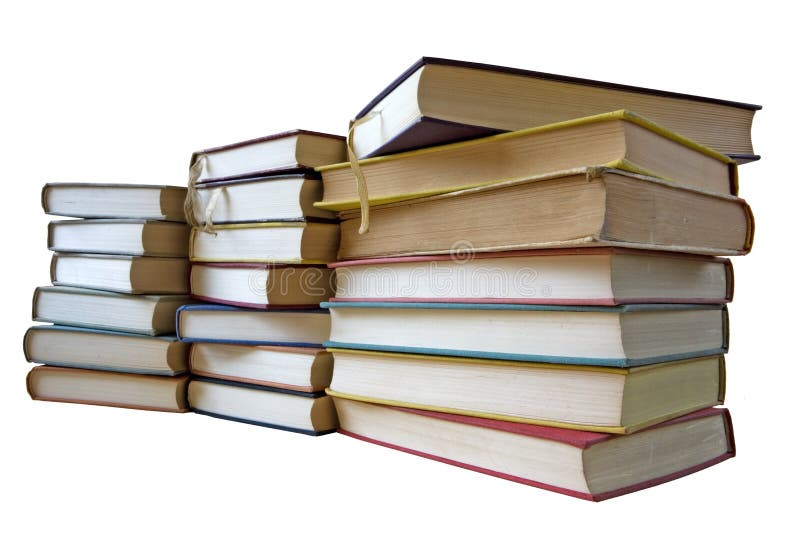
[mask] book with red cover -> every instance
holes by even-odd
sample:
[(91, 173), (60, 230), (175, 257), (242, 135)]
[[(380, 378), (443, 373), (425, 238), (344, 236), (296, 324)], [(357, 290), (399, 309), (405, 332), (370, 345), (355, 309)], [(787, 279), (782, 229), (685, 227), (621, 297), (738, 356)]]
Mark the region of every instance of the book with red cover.
[(328, 267), (336, 269), (336, 296), (330, 300), (336, 302), (378, 301), (387, 302), (439, 302), (491, 304), (592, 305), (613, 306), (623, 304), (652, 303), (721, 304), (730, 302), (733, 296), (734, 282), (732, 263), (726, 258), (610, 247), (606, 248), (569, 248), (477, 253), (457, 250), (448, 255), (409, 256), (360, 259), (330, 263)]
[(405, 408), (382, 406), (335, 397), (341, 433), (371, 443), (485, 474), (591, 501), (600, 501), (658, 485), (704, 469), (735, 456), (735, 445), (730, 414), (725, 408), (707, 408), (673, 419), (630, 435), (623, 436), (508, 422)]

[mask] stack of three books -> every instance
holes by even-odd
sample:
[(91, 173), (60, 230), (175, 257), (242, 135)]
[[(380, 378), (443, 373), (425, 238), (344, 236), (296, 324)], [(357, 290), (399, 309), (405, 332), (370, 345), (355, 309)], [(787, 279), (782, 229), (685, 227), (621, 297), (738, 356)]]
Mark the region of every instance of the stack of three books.
[[(732, 298), (731, 262), (717, 257), (747, 253), (752, 245), (753, 219), (749, 209), (737, 196), (737, 165), (732, 159), (627, 111), (617, 111), (488, 137), (323, 167), (324, 198), (317, 206), (339, 212), (342, 221), (336, 297), (324, 305), (332, 312), (332, 332), (327, 346), (336, 361), (329, 393), (335, 400), (342, 433), (407, 452), (587, 499), (600, 500), (668, 481), (717, 463), (735, 454), (728, 410), (713, 408), (724, 401), (728, 325), (726, 304)], [(356, 122), (355, 141), (386, 135), (364, 124), (376, 122), (391, 130), (388, 116), (404, 84), (424, 84), (427, 66), (424, 61), (372, 102)], [(437, 132), (438, 122), (423, 117), (394, 139), (413, 141)], [(485, 66), (451, 65), (460, 72)]]

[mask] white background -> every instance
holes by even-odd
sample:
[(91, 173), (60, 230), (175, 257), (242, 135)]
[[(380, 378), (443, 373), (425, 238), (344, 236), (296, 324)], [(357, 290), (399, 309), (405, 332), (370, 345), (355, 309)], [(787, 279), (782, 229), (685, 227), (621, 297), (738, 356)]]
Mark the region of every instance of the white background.
[[(797, 250), (798, 177), (795, 64), (798, 47), (794, 17), (760, 2), (668, 2), (509, 3), (495, 2), (348, 2), (274, 2), (136, 2), (125, 8), (114, 2), (5, 2), (0, 15), (0, 167), (3, 183), (3, 313), (0, 445), (0, 522), (34, 531), (100, 532), (110, 528), (124, 532), (296, 529), (354, 530), (583, 530), (607, 527), (664, 532), (773, 526), (790, 520), (798, 472), (795, 452), (797, 353), (793, 307), (797, 294), (792, 252)], [(758, 222), (753, 254), (736, 260), (736, 298), (730, 308), (732, 332), (727, 403), (733, 413), (739, 456), (688, 478), (597, 505), (406, 455), (336, 435), (316, 439), (202, 417), (29, 401), (23, 382), (29, 366), (22, 357), (21, 339), (30, 322), (30, 298), (35, 286), (48, 284), (47, 220), (38, 200), (45, 181), (115, 181), (184, 184), (191, 151), (295, 128), (344, 134), (348, 120), (382, 88), (423, 54), (477, 61), (762, 104), (753, 128), (754, 146), (764, 160), (741, 167), (741, 193), (752, 205)]]

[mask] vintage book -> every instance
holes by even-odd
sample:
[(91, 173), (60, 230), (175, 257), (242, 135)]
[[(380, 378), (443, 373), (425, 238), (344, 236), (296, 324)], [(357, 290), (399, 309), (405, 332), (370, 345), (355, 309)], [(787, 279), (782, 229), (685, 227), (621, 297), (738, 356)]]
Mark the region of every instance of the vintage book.
[(337, 223), (293, 222), (282, 223), (259, 223), (215, 226), (213, 234), (203, 231), (199, 228), (192, 228), (189, 244), (190, 257), (193, 262), (270, 263), (291, 263), (324, 264), (335, 259), (339, 240), (339, 227)]
[(735, 444), (730, 415), (726, 409), (712, 408), (697, 411), (628, 436), (622, 436), (491, 420), (427, 411), (391, 407), (335, 398), (341, 433), (371, 443), (489, 475), (587, 500), (599, 501), (647, 488), (696, 472), (735, 456)]
[(187, 345), (179, 341), (174, 337), (157, 337), (112, 331), (60, 326), (35, 326), (28, 329), (25, 335), (23, 344), (25, 357), (30, 362), (57, 366), (85, 368), (133, 373), (175, 375), (187, 372)]
[[(363, 160), (359, 164), (365, 178), (371, 205), (377, 205), (417, 198), (562, 170), (591, 166), (606, 166), (664, 179), (676, 183), (723, 194), (737, 194), (737, 166), (730, 158), (662, 128), (632, 113), (624, 110), (467, 141)], [(324, 197), (318, 206), (339, 211), (359, 206), (356, 177), (348, 163), (320, 167), (324, 186)]]
[(250, 177), (284, 173), (288, 171), (311, 169), (318, 166), (347, 160), (344, 137), (299, 129), (219, 147), (202, 150), (194, 153), (189, 164), (196, 173), (198, 182)]
[(183, 209), (187, 188), (161, 185), (74, 183), (49, 183), (44, 186), (42, 192), (42, 205), (45, 213), (52, 215), (85, 218), (122, 218), (175, 221), (180, 222), (184, 221), (184, 213)]
[(179, 338), (186, 342), (200, 342), (321, 348), (330, 333), (330, 314), (325, 310), (320, 308), (255, 310), (219, 305), (190, 304), (179, 308), (177, 314), (177, 333)]
[(117, 219), (95, 219), (91, 220), (59, 220), (50, 222), (48, 228), (48, 249), (58, 252), (95, 253), (141, 256), (185, 257), (188, 253), (189, 226), (182, 223), (158, 221)]
[(336, 412), (332, 400), (322, 392), (303, 392), (194, 376), (189, 384), (188, 393), (189, 404), (194, 412), (224, 419), (317, 436), (334, 432), (338, 426)]
[(345, 212), (341, 226), (340, 259), (409, 255), (420, 255), (588, 246), (614, 246), (695, 253), (720, 256), (744, 254), (751, 249), (754, 227), (752, 214), (746, 203), (737, 197), (711, 193), (616, 169), (591, 167), (560, 172), (371, 208), (369, 233), (359, 234), (360, 219), (357, 212)]
[(525, 361), (628, 367), (726, 352), (728, 341), (728, 324), (726, 307), (717, 305), (661, 304), (636, 304), (613, 306), (560, 306), (504, 304), (375, 302), (328, 302), (321, 305), (330, 309), (332, 326), (329, 341), (324, 344), (330, 347)]
[(336, 272), (336, 301), (437, 302), (583, 305), (612, 305), (636, 303), (725, 303), (731, 300), (733, 293), (733, 272), (730, 260), (714, 257), (618, 248), (574, 248), (519, 251), (459, 255), (417, 256), (355, 260), (329, 264)]
[(214, 343), (193, 343), (190, 350), (189, 363), (192, 375), (208, 377), (299, 391), (321, 391), (330, 385), (333, 365), (332, 355), (322, 349), (279, 346), (261, 346)]
[(188, 412), (187, 391), (189, 375), (171, 377), (70, 368), (54, 367), (46, 365), (34, 367), (29, 373), (27, 379), (28, 389), (31, 399), (139, 409), (172, 412)]
[(119, 293), (64, 286), (36, 288), (33, 298), (33, 321), (50, 322), (60, 325), (84, 327), (151, 335), (171, 334), (175, 332), (175, 313), (179, 307), (192, 301), (187, 295), (128, 295)]
[(323, 184), (316, 173), (300, 173), (202, 183), (196, 185), (193, 206), (195, 220), (205, 224), (208, 210), (212, 224), (225, 224), (245, 222), (283, 221), (301, 221), (317, 219), (336, 219), (335, 213), (315, 207), (314, 203), (322, 200)]
[(51, 263), (51, 280), (54, 285), (74, 286), (133, 294), (189, 294), (189, 263), (187, 258), (171, 258), (144, 256), (132, 256), (101, 254), (54, 253)]
[(695, 410), (720, 404), (724, 401), (725, 377), (723, 355), (716, 355), (625, 369), (606, 367), (566, 365), (446, 357), (339, 349), (330, 349), (334, 356), (334, 372), (328, 393), (333, 396), (368, 402), (423, 409), (509, 421), (611, 433), (630, 433)]
[(315, 306), (333, 296), (335, 282), (334, 271), (322, 265), (291, 265), (252, 263), (196, 263), (191, 268), (191, 288), (192, 296), (200, 300), (252, 308), (266, 308), (274, 306)]
[(759, 159), (753, 152), (750, 127), (755, 113), (761, 106), (724, 100), (484, 64), (428, 57), (423, 57), (402, 74), (370, 102), (356, 117), (354, 136), (354, 150), (357, 157), (391, 153), (488, 135), (502, 131), (513, 131), (628, 108), (682, 135), (743, 162)]

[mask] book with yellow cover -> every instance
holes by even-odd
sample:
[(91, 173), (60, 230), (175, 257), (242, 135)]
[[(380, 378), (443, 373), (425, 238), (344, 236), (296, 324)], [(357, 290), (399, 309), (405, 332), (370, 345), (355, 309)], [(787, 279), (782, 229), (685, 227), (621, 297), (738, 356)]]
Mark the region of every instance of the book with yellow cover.
[[(668, 181), (718, 193), (737, 195), (737, 166), (730, 158), (677, 134), (626, 110), (611, 112), (472, 140), (361, 160), (359, 164), (365, 178), (371, 205), (379, 205), (567, 169), (588, 166), (605, 166), (661, 178)], [(358, 194), (355, 174), (348, 163), (320, 167), (324, 185), (323, 200), (315, 204), (320, 208), (339, 211), (358, 207)]]
[(280, 263), (325, 264), (335, 259), (339, 240), (339, 226), (335, 223), (289, 222), (265, 222), (261, 223), (221, 225), (215, 227), (213, 232), (206, 232), (199, 228), (192, 228), (189, 245), (190, 260), (194, 262), (249, 263)]
[(380, 404), (435, 411), (508, 421), (618, 434), (627, 434), (696, 410), (721, 404), (724, 399), (725, 382), (724, 359), (722, 354), (627, 369), (435, 356), (329, 348), (334, 356), (334, 371), (328, 394), (335, 397)]

